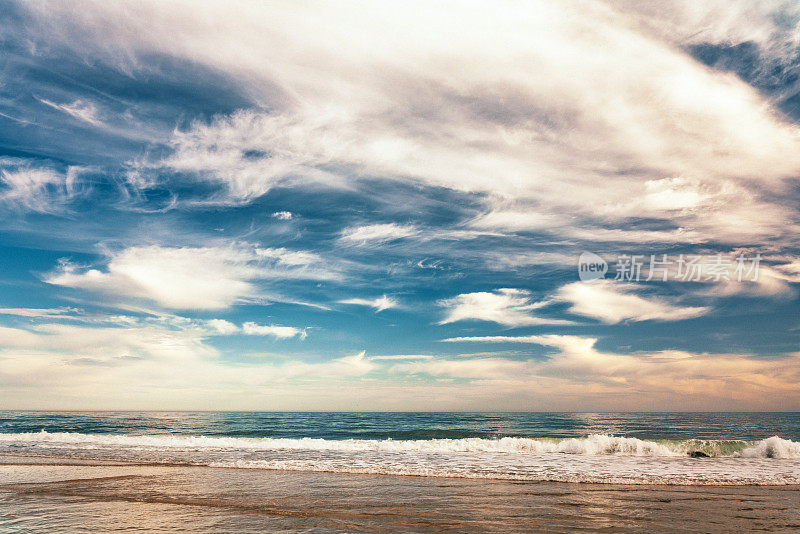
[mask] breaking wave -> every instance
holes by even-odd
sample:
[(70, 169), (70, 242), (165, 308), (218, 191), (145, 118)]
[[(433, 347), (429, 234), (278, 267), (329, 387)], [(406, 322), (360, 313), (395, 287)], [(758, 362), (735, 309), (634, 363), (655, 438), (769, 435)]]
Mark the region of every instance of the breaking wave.
[(8, 456), (36, 457), (36, 461), (88, 464), (109, 462), (246, 469), (387, 475), (402, 475), (583, 483), (712, 485), (800, 485), (800, 443), (774, 436), (760, 441), (704, 440), (653, 440), (597, 434), (579, 438), (538, 438), (522, 437), (397, 440), (389, 439), (255, 438), (214, 436), (54, 433), (42, 432), (32, 433), (0, 433), (0, 464)]
[(532, 438), (524, 437), (437, 439), (424, 440), (360, 439), (332, 440), (317, 438), (250, 438), (203, 436), (151, 435), (121, 435), (66, 433), (51, 433), (42, 431), (35, 433), (12, 433), (0, 434), (0, 447), (15, 447), (93, 449), (108, 449), (121, 448), (132, 449), (264, 451), (283, 450), (347, 452), (477, 453), (521, 454), (526, 455), (549, 454), (563, 454), (588, 456), (683, 457), (800, 458), (800, 443), (775, 436), (759, 441), (717, 440), (643, 440), (638, 438), (596, 434), (581, 438)]

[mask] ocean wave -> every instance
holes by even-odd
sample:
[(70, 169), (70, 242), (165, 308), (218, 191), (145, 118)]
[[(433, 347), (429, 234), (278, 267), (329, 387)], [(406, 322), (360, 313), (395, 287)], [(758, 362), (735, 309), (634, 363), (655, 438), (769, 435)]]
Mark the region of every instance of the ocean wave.
[(753, 445), (744, 449), (740, 452), (740, 456), (748, 458), (800, 458), (800, 443), (774, 436), (757, 442)]
[(763, 464), (768, 460), (761, 459), (757, 465), (750, 466), (729, 457), (719, 460), (726, 463), (725, 468), (713, 467), (707, 462), (692, 462), (673, 465), (664, 458), (650, 458), (660, 463), (643, 465), (636, 462), (637, 458), (633, 457), (622, 458), (594, 457), (592, 462), (577, 465), (555, 461), (551, 456), (539, 464), (519, 467), (479, 464), (451, 465), (424, 464), (419, 462), (401, 463), (360, 463), (323, 459), (305, 460), (301, 459), (281, 460), (232, 460), (211, 462), (205, 465), (218, 468), (316, 472), (350, 474), (508, 480), (519, 481), (606, 484), (720, 486), (763, 485), (773, 486), (800, 485), (800, 472), (796, 468), (787, 470), (780, 466)]
[(586, 456), (683, 457), (690, 456), (759, 458), (800, 458), (800, 443), (774, 436), (757, 442), (730, 440), (643, 440), (638, 438), (596, 434), (580, 438), (530, 438), (524, 437), (437, 439), (421, 440), (361, 439), (332, 440), (317, 438), (251, 438), (204, 436), (55, 433), (43, 431), (35, 433), (0, 433), (0, 446), (17, 446), (79, 448), (128, 448), (214, 450), (304, 450), (309, 451), (364, 452), (469, 453), (535, 454), (566, 454)]

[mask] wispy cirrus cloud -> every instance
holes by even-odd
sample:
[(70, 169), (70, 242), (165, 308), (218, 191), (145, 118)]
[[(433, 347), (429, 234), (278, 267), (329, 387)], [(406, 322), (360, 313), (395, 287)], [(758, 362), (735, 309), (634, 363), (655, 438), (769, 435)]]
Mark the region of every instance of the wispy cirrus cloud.
[(648, 288), (635, 284), (629, 284), (600, 279), (587, 282), (576, 282), (560, 287), (556, 293), (556, 298), (571, 303), (570, 312), (574, 314), (592, 318), (611, 324), (627, 320), (634, 321), (646, 321), (650, 320), (667, 321), (683, 320), (704, 315), (710, 311), (710, 307), (700, 306), (682, 306), (663, 297), (648, 296), (643, 292)]
[(419, 231), (414, 227), (410, 225), (401, 225), (393, 223), (386, 223), (384, 224), (374, 224), (347, 228), (343, 230), (339, 239), (341, 243), (356, 245), (374, 245), (414, 236), (419, 234)]
[(373, 299), (363, 298), (351, 298), (338, 301), (339, 303), (352, 305), (363, 306), (374, 308), (376, 313), (380, 312), (387, 309), (398, 307), (399, 303), (393, 298), (384, 295)]
[(445, 342), (453, 343), (470, 342), (501, 343), (526, 343), (558, 347), (562, 348), (583, 345), (590, 347), (597, 341), (592, 338), (582, 338), (577, 336), (573, 336), (553, 334), (546, 335), (499, 336), (472, 336), (445, 338), (440, 341)]
[(531, 293), (525, 290), (509, 288), (505, 288), (492, 292), (478, 292), (461, 294), (455, 297), (440, 301), (440, 305), (446, 309), (446, 316), (438, 324), (445, 324), (468, 320), (478, 320), (492, 322), (511, 327), (530, 326), (548, 324), (557, 324), (564, 325), (573, 323), (566, 320), (545, 318), (534, 315), (532, 311), (547, 305), (546, 301), (534, 302), (531, 298)]
[(296, 327), (275, 325), (261, 325), (251, 322), (247, 322), (242, 325), (242, 332), (246, 335), (250, 335), (271, 336), (277, 339), (286, 339), (296, 337), (300, 339), (304, 339), (308, 336), (306, 330), (297, 328)]
[[(228, 407), (260, 407), (264, 398), (302, 399), (294, 407), (370, 407), (573, 409), (585, 405), (650, 409), (648, 398), (683, 404), (739, 394), (765, 407), (768, 385), (799, 402), (780, 373), (792, 376), (794, 335), (784, 323), (796, 295), (800, 137), (795, 106), (799, 12), (786, 3), (603, 1), (500, 3), (492, 9), (470, 1), (447, 7), (432, 4), (236, 3), (143, 0), (134, 4), (45, 0), (15, 4), (2, 29), (11, 36), (9, 83), (0, 87), (0, 145), (20, 158), (0, 158), (0, 207), (7, 207), (9, 260), (0, 329), (0, 382), (38, 403), (38, 390), (17, 385), (40, 381), (52, 396), (62, 392), (112, 399), (128, 385), (146, 406), (155, 390), (195, 408), (212, 398), (230, 400)], [(575, 285), (577, 250), (651, 254), (657, 246), (667, 251), (765, 250), (760, 279), (649, 286), (607, 281)], [(751, 308), (725, 305), (744, 297), (772, 320), (778, 335), (747, 336), (737, 324)], [(718, 308), (736, 316), (725, 333), (742, 354), (730, 354), (703, 334)], [(594, 348), (597, 331), (611, 344), (623, 330), (626, 344), (685, 348), (624, 354)], [(514, 344), (510, 352), (452, 356), (453, 343)], [(397, 294), (415, 313), (374, 315), (399, 305)], [(270, 344), (281, 347), (281, 358), (247, 360), (249, 354), (273, 354)], [(423, 345), (447, 331), (446, 344)], [(348, 306), (364, 307), (357, 325)], [(513, 328), (526, 336), (490, 335)], [(563, 335), (536, 335), (543, 325)], [(565, 336), (579, 329), (592, 337)], [(721, 371), (702, 374), (719, 361)]]
[[(580, 6), (537, 1), (522, 8), (511, 3), (493, 13), (491, 28), (487, 29), (484, 9), (466, 2), (448, 13), (420, 4), (415, 10), (387, 5), (353, 8), (323, 4), (303, 6), (249, 5), (230, 11), (209, 3), (188, 9), (145, 1), (128, 10), (99, 2), (75, 13), (67, 3), (55, 1), (26, 7), (42, 33), (59, 20), (61, 44), (130, 69), (153, 53), (184, 57), (235, 76), (270, 103), (269, 110), (244, 110), (174, 132), (171, 154), (153, 165), (188, 173), (222, 188), (221, 201), (248, 202), (283, 184), (314, 183), (337, 187), (355, 178), (380, 177), (486, 195), (488, 211), (478, 221), (483, 228), (550, 229), (564, 235), (577, 228), (604, 228), (601, 221), (619, 228), (634, 217), (661, 220), (661, 232), (678, 242), (718, 239), (777, 239), (798, 222), (793, 211), (771, 200), (800, 169), (800, 135), (756, 90), (732, 76), (711, 71), (675, 47), (668, 34), (683, 21), (700, 28), (720, 7), (664, 9), (672, 15), (661, 18), (649, 8), (619, 9), (614, 3), (582, 2)], [(388, 39), (381, 27), (406, 20)], [(760, 209), (742, 209), (742, 196)], [(330, 54), (330, 42), (338, 42), (336, 55)], [(260, 50), (262, 54), (241, 54), (240, 50)]]
[(63, 172), (52, 167), (26, 160), (11, 158), (0, 158), (0, 202), (15, 211), (29, 211), (41, 213), (57, 213), (65, 209), (69, 202), (85, 190), (84, 184), (78, 184), (79, 176), (87, 169), (77, 166), (70, 166)]
[(103, 123), (96, 105), (93, 103), (80, 100), (76, 100), (71, 103), (65, 104), (59, 104), (46, 99), (40, 99), (41, 103), (63, 112), (78, 120), (88, 123), (94, 126), (101, 126)]
[(0, 315), (10, 315), (22, 317), (37, 318), (57, 318), (67, 316), (79, 310), (74, 308), (64, 307), (59, 308), (0, 308)]
[[(264, 325), (251, 321), (245, 322), (240, 326), (230, 321), (218, 318), (206, 319), (192, 318), (168, 313), (139, 315), (126, 315), (102, 313), (91, 313), (75, 308), (42, 309), (28, 308), (0, 309), (0, 315), (10, 315), (28, 319), (34, 321), (34, 330), (54, 328), (60, 325), (69, 325), (92, 329), (101, 327), (143, 329), (153, 328), (162, 329), (166, 332), (189, 333), (203, 338), (235, 335), (258, 336), (269, 336), (278, 339), (288, 339), (296, 337), (304, 340), (307, 336), (307, 328), (271, 324)], [(62, 321), (57, 323), (51, 320)]]

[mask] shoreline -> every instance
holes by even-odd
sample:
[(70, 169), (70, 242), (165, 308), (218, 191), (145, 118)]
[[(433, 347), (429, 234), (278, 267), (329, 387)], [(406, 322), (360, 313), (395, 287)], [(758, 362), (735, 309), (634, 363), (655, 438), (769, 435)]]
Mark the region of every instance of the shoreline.
[(123, 530), (128, 520), (146, 530), (177, 531), (188, 526), (194, 531), (221, 532), (256, 532), (266, 530), (371, 531), (455, 531), (474, 530), (499, 532), (599, 530), (612, 527), (621, 532), (645, 529), (654, 532), (674, 532), (678, 519), (687, 530), (749, 530), (759, 528), (796, 529), (794, 509), (800, 508), (800, 493), (795, 486), (680, 486), (508, 481), (502, 480), (243, 469), (197, 466), (87, 465), (56, 465), (46, 462), (33, 464), (0, 463), (0, 497), (4, 510), (15, 510), (15, 521), (0, 515), (0, 528), (9, 533), (22, 532), (43, 521), (51, 532), (71, 532), (78, 526), (99, 531)]
[[(13, 467), (59, 467), (138, 468), (191, 468), (217, 470), (269, 472), (280, 473), (302, 473), (337, 476), (417, 478), (439, 480), (467, 480), (524, 484), (558, 484), (594, 486), (676, 488), (694, 487), (699, 488), (730, 488), (735, 487), (748, 488), (796, 488), (800, 490), (800, 483), (690, 483), (650, 482), (606, 482), (550, 480), (546, 479), (532, 480), (520, 478), (507, 478), (492, 476), (467, 476), (409, 473), (389, 473), (362, 471), (338, 471), (318, 469), (294, 469), (263, 467), (240, 467), (224, 465), (211, 465), (191, 463), (161, 462), (151, 462), (60, 457), (29, 453), (11, 454), (5, 452), (0, 454), (0, 488), (3, 487), (2, 469)], [(704, 458), (697, 461), (706, 461)]]

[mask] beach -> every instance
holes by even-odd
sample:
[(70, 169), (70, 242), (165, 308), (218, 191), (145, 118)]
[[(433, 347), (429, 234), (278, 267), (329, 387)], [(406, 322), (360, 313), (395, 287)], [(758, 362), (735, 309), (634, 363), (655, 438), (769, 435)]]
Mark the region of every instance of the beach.
[(800, 532), (800, 0), (672, 1), (576, 0), (422, 1), (0, 0), (0, 485), (0, 533), (521, 532)]
[(690, 532), (791, 531), (800, 528), (800, 415), (785, 413), (669, 414), (485, 413), (108, 412), (11, 412), (0, 412), (0, 530), (4, 532), (420, 532)]
[(586, 484), (312, 472), (297, 472), (193, 466), (72, 463), (18, 455), (0, 457), (0, 530), (10, 533), (37, 531), (58, 532), (242, 532), (285, 531), (440, 532), (445, 531), (538, 532), (680, 532), (787, 531), (800, 528), (800, 492), (796, 486), (695, 486)]

